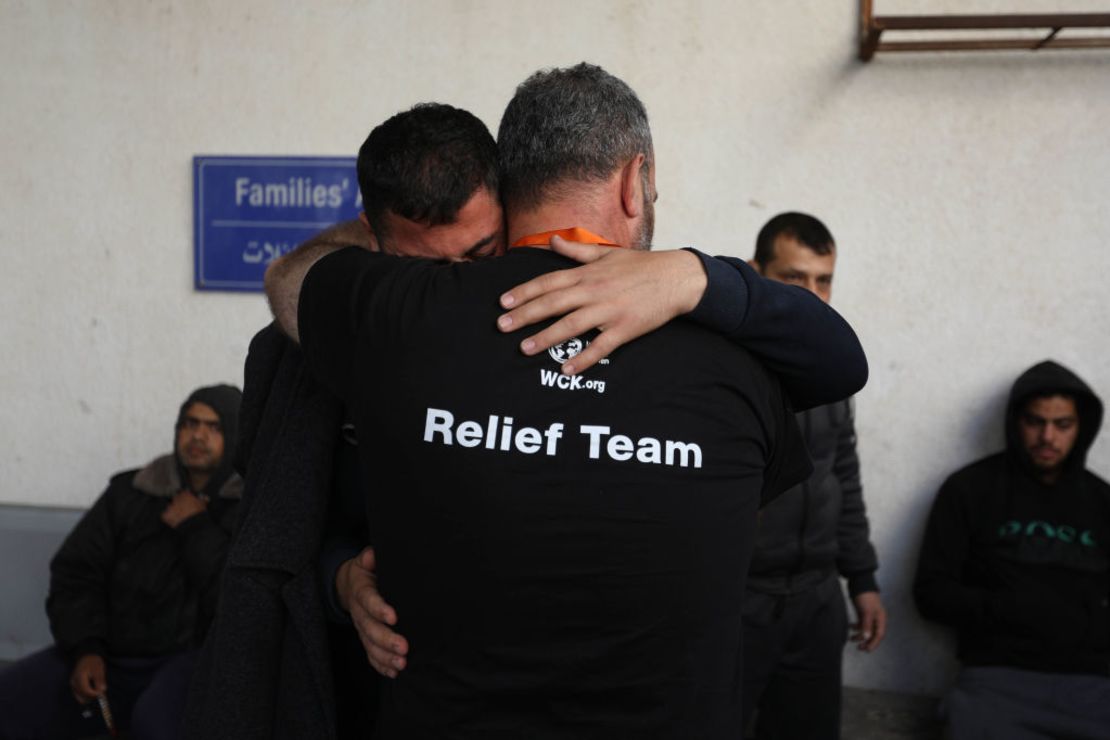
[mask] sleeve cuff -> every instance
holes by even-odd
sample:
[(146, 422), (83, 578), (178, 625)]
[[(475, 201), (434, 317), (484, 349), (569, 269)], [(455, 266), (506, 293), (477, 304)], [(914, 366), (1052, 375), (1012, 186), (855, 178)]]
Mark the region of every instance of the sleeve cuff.
[(70, 652), (70, 658), (74, 663), (82, 657), (86, 655), (97, 655), (103, 658), (107, 656), (106, 644), (101, 638), (85, 638), (77, 643)]
[(859, 573), (847, 576), (848, 590), (850, 597), (854, 597), (862, 593), (875, 592), (880, 592), (873, 570), (872, 572)]
[(704, 294), (695, 308), (686, 317), (709, 328), (722, 332), (731, 332), (743, 322), (747, 314), (749, 294), (748, 285), (742, 269), (724, 259), (711, 257), (695, 249), (685, 249), (700, 259), (707, 276), (707, 284)]
[(330, 547), (325, 547), (321, 552), (319, 560), (321, 583), (328, 617), (330, 621), (346, 624), (352, 624), (349, 613), (343, 609), (339, 602), (336, 584), (336, 576), (339, 568), (344, 562), (357, 556), (361, 550), (357, 547), (353, 547), (345, 544), (336, 544)]

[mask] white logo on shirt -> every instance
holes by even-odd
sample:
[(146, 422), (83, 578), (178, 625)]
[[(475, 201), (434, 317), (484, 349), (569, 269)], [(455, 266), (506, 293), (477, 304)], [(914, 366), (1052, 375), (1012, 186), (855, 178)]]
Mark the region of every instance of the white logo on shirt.
[(540, 369), (540, 381), (543, 386), (565, 390), (579, 390), (583, 389), (595, 391), (600, 394), (605, 393), (606, 381), (598, 379), (587, 379), (581, 375), (565, 375), (557, 371), (545, 369)]
[(566, 341), (551, 347), (548, 352), (552, 359), (561, 365), (584, 350), (588, 346), (589, 342), (578, 337), (574, 337)]

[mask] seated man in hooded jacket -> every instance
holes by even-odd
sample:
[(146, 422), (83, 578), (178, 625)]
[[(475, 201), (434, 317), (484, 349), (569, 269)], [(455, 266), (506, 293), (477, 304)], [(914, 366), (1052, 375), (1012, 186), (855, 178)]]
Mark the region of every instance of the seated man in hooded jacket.
[(196, 649), (214, 612), (217, 589), (243, 485), (231, 468), (241, 394), (238, 387), (219, 385), (196, 389), (181, 407), (176, 421), (174, 450), (142, 468), (119, 473), (62, 544), (50, 565), (51, 575), (47, 609), (55, 644), (0, 671), (0, 738), (45, 738), (61, 740), (124, 730), (137, 739), (178, 737), (181, 714)]
[(944, 482), (934, 504), (922, 546), (913, 593), (923, 616), (956, 629), (961, 670), (944, 703), (952, 740), (980, 738), (1097, 740), (1110, 737), (1110, 485), (1086, 467), (1087, 452), (1100, 430), (1104, 405), (1087, 384), (1067, 368), (1047, 360), (1025, 371), (1013, 385), (1005, 417), (1006, 449), (959, 470)]

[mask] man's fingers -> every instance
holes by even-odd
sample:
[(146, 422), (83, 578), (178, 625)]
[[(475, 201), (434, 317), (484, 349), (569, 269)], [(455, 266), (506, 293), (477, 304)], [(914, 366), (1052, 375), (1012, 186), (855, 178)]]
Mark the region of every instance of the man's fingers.
[(363, 599), (363, 606), (370, 615), (377, 620), (387, 625), (394, 626), (397, 622), (397, 618), (395, 610), (383, 599), (376, 590), (372, 594), (366, 595)]
[(589, 302), (590, 294), (575, 285), (561, 290), (539, 295), (524, 303), (519, 304), (512, 310), (498, 317), (497, 326), (503, 332), (512, 332), (548, 319), (566, 315), (580, 309)]
[(886, 630), (887, 616), (885, 610), (880, 609), (874, 616), (871, 639), (869, 640), (867, 650), (872, 651), (876, 649), (885, 637)]
[(559, 236), (553, 236), (551, 243), (553, 251), (584, 264), (596, 261), (613, 248), (605, 247), (594, 244), (587, 244), (576, 242), (571, 242)]
[(620, 328), (604, 326), (603, 317), (600, 312), (589, 309), (581, 309), (566, 316), (538, 333), (527, 338), (521, 342), (521, 351), (527, 355), (535, 355), (569, 339), (580, 336), (596, 327), (600, 327), (602, 331), (584, 350), (566, 362), (562, 367), (563, 374), (578, 374), (588, 369), (607, 357), (626, 341), (625, 334)]
[(70, 688), (76, 700), (80, 703), (86, 703), (103, 694), (107, 687), (106, 682), (106, 669), (102, 658), (94, 655), (86, 655), (79, 659), (70, 677)]
[(376, 587), (376, 581), (372, 574), (363, 574), (363, 581), (353, 589), (350, 612), (354, 613), (360, 609), (374, 619), (389, 625), (395, 625), (397, 621), (396, 611), (384, 599)]
[(874, 633), (874, 617), (873, 613), (865, 613), (860, 617), (859, 635), (858, 639), (859, 643), (859, 649), (867, 651)]
[(99, 693), (94, 677), (88, 673), (82, 673), (71, 685), (75, 697), (79, 703), (86, 703), (94, 699)]
[(571, 375), (579, 374), (589, 369), (610, 355), (614, 349), (620, 346), (623, 342), (615, 330), (611, 329), (599, 335), (587, 348), (564, 363), (561, 369), (564, 374)]
[(597, 350), (592, 345), (589, 349), (583, 351), (567, 362), (562, 365), (561, 370), (562, 374), (570, 376), (578, 375), (597, 364), (600, 360), (605, 358), (606, 354)]
[(352, 613), (352, 620), (362, 637), (386, 651), (405, 656), (408, 650), (408, 644), (406, 639), (392, 630), (388, 624), (376, 617), (372, 612), (356, 609)]
[(395, 678), (407, 663), (405, 659), (383, 650), (367, 640), (360, 636), (368, 661), (374, 670), (384, 677)]
[(363, 618), (355, 621), (356, 629), (371, 664), (380, 674), (394, 677), (407, 663), (408, 644), (406, 640), (373, 619)]
[(579, 277), (574, 270), (558, 270), (543, 274), (511, 289), (500, 297), (500, 304), (507, 309), (523, 305), (532, 301), (539, 297), (551, 292), (565, 289), (573, 286), (579, 281)]
[(107, 687), (106, 683), (105, 668), (103, 662), (98, 662), (90, 673), (90, 686), (94, 696), (98, 696), (104, 693)]
[(374, 572), (376, 566), (374, 550), (368, 547), (358, 554), (354, 564), (353, 580), (358, 584), (353, 587), (350, 602), (350, 615), (371, 666), (383, 676), (394, 677), (407, 663), (408, 642), (389, 627), (397, 622), (396, 612), (381, 596), (376, 587)]
[(364, 645), (367, 661), (376, 672), (385, 677), (390, 678), (396, 678), (404, 666), (403, 658), (400, 666), (394, 665), (393, 661), (396, 658), (383, 653), (373, 645)]
[(374, 571), (376, 568), (376, 560), (375, 553), (372, 547), (366, 547), (358, 554), (356, 561), (359, 566), (365, 570)]
[(885, 626), (886, 618), (885, 611), (881, 609), (867, 611), (861, 615), (858, 640), (860, 650), (871, 652), (877, 648), (885, 634)]
[(387, 625), (366, 612), (352, 617), (360, 633), (371, 642), (385, 650), (401, 655), (406, 653), (408, 649), (407, 641), (395, 632)]
[(601, 326), (601, 317), (588, 309), (582, 309), (569, 314), (558, 320), (539, 332), (521, 341), (520, 346), (522, 352), (529, 356), (541, 353), (554, 346), (574, 337), (579, 337), (596, 327)]

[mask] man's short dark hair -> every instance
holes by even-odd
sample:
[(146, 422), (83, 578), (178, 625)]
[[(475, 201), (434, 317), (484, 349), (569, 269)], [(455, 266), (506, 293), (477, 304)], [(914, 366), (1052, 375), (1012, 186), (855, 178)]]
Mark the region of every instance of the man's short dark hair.
[(1055, 397), (1059, 397), (1072, 402), (1078, 411), (1080, 400), (1072, 389), (1062, 389), (1058, 390), (1049, 388), (1047, 389), (1039, 389), (1024, 396), (1020, 400), (1015, 406), (1023, 412), (1032, 402), (1051, 399)]
[(652, 140), (645, 107), (627, 84), (595, 65), (581, 63), (571, 68), (540, 70), (519, 85), (502, 118), (498, 133), (501, 169), (501, 196), (507, 208), (528, 210), (539, 206), (550, 194), (552, 188), (570, 181), (605, 181), (617, 169), (638, 154), (645, 154), (644, 177), (653, 157)]
[(425, 103), (395, 115), (374, 129), (360, 148), (357, 165), (358, 178), (366, 216), (379, 239), (387, 238), (384, 215), (390, 211), (407, 219), (429, 226), (452, 224), (460, 210), (480, 188), (487, 187), (496, 196), (498, 186), (497, 153), (496, 143), (484, 123), (467, 111), (443, 104)]
[(761, 269), (766, 267), (775, 257), (774, 247), (776, 239), (781, 236), (791, 238), (820, 255), (830, 254), (835, 248), (835, 241), (826, 226), (814, 216), (798, 212), (785, 212), (775, 216), (764, 225), (757, 236), (754, 259)]

